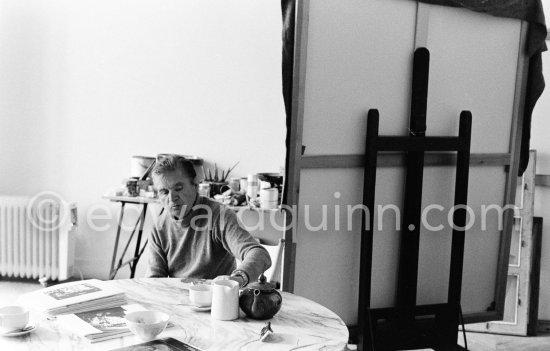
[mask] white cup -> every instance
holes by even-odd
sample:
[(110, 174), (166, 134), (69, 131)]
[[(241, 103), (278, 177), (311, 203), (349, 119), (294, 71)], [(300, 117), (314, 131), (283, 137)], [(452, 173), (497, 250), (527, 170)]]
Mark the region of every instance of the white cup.
[(211, 285), (200, 284), (198, 285), (193, 285), (189, 287), (189, 299), (192, 304), (198, 307), (206, 307), (211, 306), (212, 300), (212, 289)]
[(0, 332), (5, 333), (16, 331), (25, 328), (28, 323), (29, 319), (29, 310), (22, 306), (11, 305), (0, 308)]
[(276, 188), (265, 188), (260, 190), (260, 202), (277, 202), (278, 200), (278, 189)]
[(278, 207), (278, 189), (276, 188), (270, 188), (268, 189), (262, 189), (260, 192), (260, 207), (263, 209), (277, 209)]

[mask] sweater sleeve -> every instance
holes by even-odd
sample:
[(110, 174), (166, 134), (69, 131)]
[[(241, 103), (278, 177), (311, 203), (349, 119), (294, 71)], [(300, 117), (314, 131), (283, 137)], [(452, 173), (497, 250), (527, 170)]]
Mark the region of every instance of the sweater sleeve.
[(239, 225), (235, 212), (229, 209), (222, 209), (220, 213), (220, 227), (223, 245), (228, 251), (232, 253), (234, 257), (241, 261), (237, 269), (242, 270), (247, 273), (250, 282), (256, 281), (261, 274), (271, 266), (271, 260), (269, 254), (266, 249), (243, 228)]
[(267, 270), (272, 264), (271, 259), (268, 252), (264, 248), (260, 246), (261, 247), (254, 247), (248, 250), (243, 261), (241, 263), (237, 268), (238, 270), (242, 270), (246, 272), (249, 278), (249, 282), (253, 282), (258, 280), (259, 276)]
[(167, 259), (166, 255), (160, 244), (160, 238), (159, 233), (156, 227), (154, 227), (149, 238), (148, 247), (149, 260), (148, 261), (148, 268), (147, 272), (146, 277), (154, 278), (159, 277), (168, 277), (169, 275)]

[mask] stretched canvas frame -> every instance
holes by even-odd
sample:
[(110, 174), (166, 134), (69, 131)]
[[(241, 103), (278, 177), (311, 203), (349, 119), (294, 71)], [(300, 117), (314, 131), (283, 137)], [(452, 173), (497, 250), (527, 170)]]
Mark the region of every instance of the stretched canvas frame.
[[(297, 5), (294, 65), (293, 97), (292, 101), (291, 142), (289, 148), (287, 182), (289, 204), (298, 204), (300, 200), (299, 190), (303, 172), (325, 169), (346, 169), (363, 167), (363, 154), (349, 154), (303, 155), (303, 146), (305, 95), (305, 83), (307, 63), (309, 8), (310, 10), (310, 0), (297, 0)], [(503, 167), (507, 169), (506, 186), (503, 203), (514, 203), (515, 191), (519, 159), (528, 63), (523, 54), (523, 50), (519, 50), (514, 101), (509, 150), (505, 153), (471, 153), (470, 166), (475, 168), (489, 166)], [(505, 292), (508, 257), (513, 216), (506, 213), (504, 221), (504, 229), (500, 236), (496, 277), (494, 292), (494, 310), (481, 310), (464, 314), (465, 323), (471, 323), (498, 319), (502, 318), (505, 299)], [(427, 25), (430, 19), (429, 13), (430, 5), (417, 4), (416, 32), (415, 45), (420, 46), (426, 41)], [(433, 154), (426, 157), (426, 165), (443, 166), (455, 164), (453, 157), (445, 154)], [(403, 165), (403, 158), (399, 155), (389, 155), (379, 158), (378, 167), (398, 167)], [(288, 280), (287, 287), (293, 287), (288, 291), (293, 291), (294, 285), (295, 261), (285, 257), (285, 275)], [(522, 23), (520, 47), (524, 47), (528, 24)], [(298, 231), (295, 226), (287, 230), (292, 232), (288, 237), (296, 237)]]

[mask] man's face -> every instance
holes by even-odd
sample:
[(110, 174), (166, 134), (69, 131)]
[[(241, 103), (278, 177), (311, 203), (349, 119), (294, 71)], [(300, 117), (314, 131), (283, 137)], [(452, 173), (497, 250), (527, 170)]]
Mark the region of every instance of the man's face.
[(196, 198), (197, 194), (196, 186), (193, 181), (179, 170), (168, 172), (162, 175), (154, 175), (153, 180), (157, 189), (161, 203), (168, 212), (174, 217), (181, 218), (190, 212)]

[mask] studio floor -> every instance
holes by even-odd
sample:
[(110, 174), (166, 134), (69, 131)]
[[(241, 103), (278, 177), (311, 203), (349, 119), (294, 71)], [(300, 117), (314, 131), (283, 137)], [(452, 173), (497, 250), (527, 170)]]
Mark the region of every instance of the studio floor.
[(18, 281), (0, 280), (0, 306), (16, 303), (18, 297), (22, 294), (40, 289), (43, 287), (37, 282)]
[[(468, 350), (473, 351), (550, 351), (550, 332), (533, 337), (521, 337), (475, 333), (467, 333)], [(25, 281), (14, 281), (0, 280), (0, 306), (15, 303), (19, 295), (36, 290), (43, 288), (38, 282), (34, 283)], [(461, 332), (458, 339), (459, 343), (464, 346)]]
[[(473, 351), (550, 351), (550, 333), (546, 333), (535, 336), (523, 337), (477, 333), (467, 333), (468, 350)], [(462, 337), (459, 335), (459, 342), (463, 347)]]

